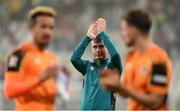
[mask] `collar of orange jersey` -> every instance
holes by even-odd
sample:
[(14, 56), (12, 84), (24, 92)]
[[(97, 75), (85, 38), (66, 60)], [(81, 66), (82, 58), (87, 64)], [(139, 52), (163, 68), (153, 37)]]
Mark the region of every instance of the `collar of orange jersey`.
[(44, 52), (45, 50), (44, 49), (42, 50), (37, 47), (37, 45), (34, 45), (36, 44), (32, 41), (31, 41), (27, 44), (29, 49), (40, 52)]
[(145, 47), (147, 48), (142, 51), (138, 51), (137, 49), (135, 50), (137, 54), (145, 54), (151, 50), (152, 50), (152, 47), (153, 49), (156, 45), (152, 42), (151, 41), (147, 47)]

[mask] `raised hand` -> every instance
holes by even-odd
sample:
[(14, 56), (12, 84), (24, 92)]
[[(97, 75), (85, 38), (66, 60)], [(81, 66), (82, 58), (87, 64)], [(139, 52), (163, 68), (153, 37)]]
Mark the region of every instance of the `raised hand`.
[(98, 34), (104, 31), (106, 31), (106, 20), (102, 18), (98, 18), (100, 19), (97, 19), (96, 23), (97, 25)]
[(87, 35), (91, 40), (92, 38), (92, 40), (96, 38), (98, 34), (97, 31), (97, 27), (95, 23), (94, 23), (90, 25), (88, 30)]

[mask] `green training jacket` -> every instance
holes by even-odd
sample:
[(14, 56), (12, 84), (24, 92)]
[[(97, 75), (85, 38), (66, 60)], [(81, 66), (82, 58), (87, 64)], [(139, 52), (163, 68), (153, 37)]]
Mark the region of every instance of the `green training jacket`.
[(87, 36), (84, 37), (79, 44), (75, 48), (71, 57), (71, 62), (76, 69), (83, 75), (83, 86), (81, 98), (81, 102), (80, 109), (83, 110), (114, 110), (115, 108), (115, 95), (113, 92), (104, 90), (101, 87), (99, 83), (100, 75), (100, 71), (103, 69), (111, 68), (112, 69), (116, 68), (119, 72), (120, 75), (122, 71), (122, 66), (119, 52), (110, 38), (107, 34), (106, 32), (101, 32), (99, 35), (99, 37), (104, 44), (107, 48), (110, 55), (110, 58), (108, 58), (99, 63), (96, 60), (92, 61), (86, 60), (82, 60), (81, 57), (83, 54), (85, 50), (91, 41), (91, 39)]

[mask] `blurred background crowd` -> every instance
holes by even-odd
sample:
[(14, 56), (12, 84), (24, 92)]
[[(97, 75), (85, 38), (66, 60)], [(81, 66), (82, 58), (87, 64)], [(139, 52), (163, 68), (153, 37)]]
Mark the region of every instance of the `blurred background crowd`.
[[(80, 95), (81, 90), (82, 78), (80, 74), (72, 67), (69, 61), (70, 56), (74, 47), (86, 34), (89, 24), (95, 21), (97, 18), (102, 17), (106, 19), (107, 23), (107, 31), (119, 49), (123, 59), (127, 50), (120, 36), (120, 31), (119, 27), (121, 18), (124, 13), (131, 9), (137, 8), (141, 8), (145, 10), (150, 13), (154, 21), (151, 36), (154, 41), (159, 45), (166, 50), (171, 59), (173, 63), (173, 76), (170, 91), (169, 90), (170, 98), (169, 97), (170, 104), (170, 108), (175, 109), (180, 109), (180, 97), (178, 97), (178, 92), (180, 95), (180, 85), (179, 81), (180, 77), (178, 74), (180, 67), (180, 35), (180, 13), (179, 9), (180, 5), (180, 0), (0, 0), (0, 82), (0, 109), (13, 109), (13, 102), (5, 101), (2, 91), (6, 57), (11, 50), (19, 44), (26, 40), (31, 39), (30, 34), (28, 30), (27, 17), (29, 10), (36, 6), (41, 5), (45, 5), (54, 7), (58, 13), (56, 24), (55, 32), (55, 36), (49, 49), (56, 53), (61, 63), (67, 66), (72, 73), (72, 77), (70, 81), (71, 96), (69, 100), (66, 105), (63, 105), (63, 102), (59, 101), (63, 98), (57, 96), (57, 109), (79, 109)], [(117, 104), (117, 109), (125, 109), (125, 100), (119, 97)], [(85, 54), (85, 58), (91, 58), (91, 52), (89, 47)]]

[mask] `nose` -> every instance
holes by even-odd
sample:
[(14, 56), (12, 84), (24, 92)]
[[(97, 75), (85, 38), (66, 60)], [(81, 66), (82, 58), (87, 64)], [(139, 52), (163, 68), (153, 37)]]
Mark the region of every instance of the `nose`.
[(51, 29), (47, 28), (46, 27), (45, 33), (46, 31), (46, 34), (50, 35), (52, 33)]
[(100, 52), (100, 48), (98, 46), (96, 49), (96, 52), (100, 53), (98, 52)]

